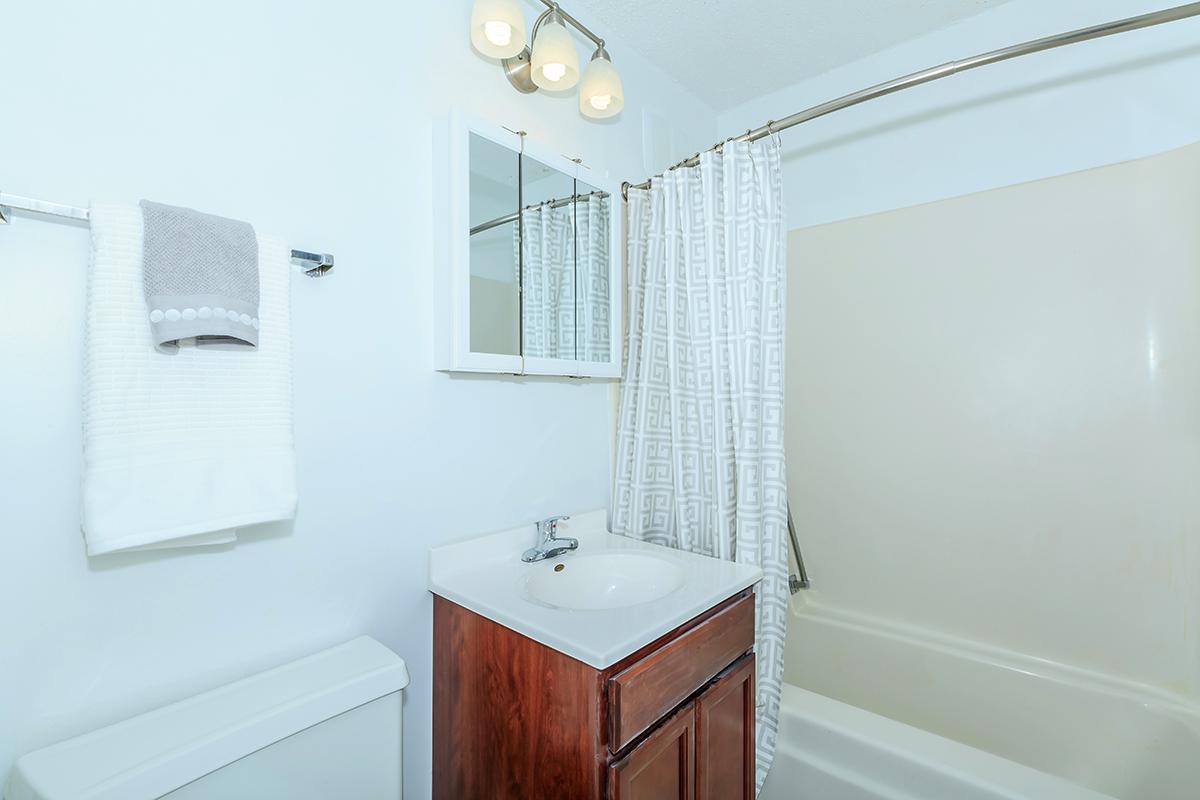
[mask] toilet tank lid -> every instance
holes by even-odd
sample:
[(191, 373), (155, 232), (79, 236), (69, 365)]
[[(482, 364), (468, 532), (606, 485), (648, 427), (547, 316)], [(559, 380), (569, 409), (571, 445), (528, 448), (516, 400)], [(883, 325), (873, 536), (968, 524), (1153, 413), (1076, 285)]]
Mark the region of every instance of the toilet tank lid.
[(12, 772), (5, 800), (136, 800), (156, 798), (251, 753), (351, 709), (404, 688), (410, 680), (403, 660), (376, 640), (362, 636), (344, 644), (20, 757)]

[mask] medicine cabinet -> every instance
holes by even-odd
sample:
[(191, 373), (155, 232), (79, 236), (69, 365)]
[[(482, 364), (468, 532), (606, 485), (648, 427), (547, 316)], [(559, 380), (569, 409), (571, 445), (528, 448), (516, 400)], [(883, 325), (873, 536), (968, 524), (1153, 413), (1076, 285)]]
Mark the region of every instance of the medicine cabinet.
[(438, 311), (437, 366), (439, 370), (586, 377), (617, 377), (620, 369), (619, 220), (616, 216), (619, 188), (588, 168), (519, 133), (461, 115), (453, 115), (435, 135), (435, 199)]

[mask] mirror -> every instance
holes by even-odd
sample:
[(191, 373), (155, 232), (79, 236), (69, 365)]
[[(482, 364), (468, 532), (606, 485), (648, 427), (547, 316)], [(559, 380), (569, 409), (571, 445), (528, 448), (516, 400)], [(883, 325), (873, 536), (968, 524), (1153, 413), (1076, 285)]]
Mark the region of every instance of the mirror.
[(610, 216), (611, 196), (601, 190), (525, 156), (523, 160), (524, 201), (520, 247), (523, 279), (522, 336), (524, 356), (578, 361), (607, 362), (610, 358)]
[(575, 203), (577, 288), (575, 310), (577, 359), (589, 362), (607, 362), (612, 358), (611, 339), (612, 331), (610, 270), (612, 265), (611, 240), (611, 208), (613, 200), (609, 193), (577, 180)]
[(582, 164), (509, 129), (454, 115), (434, 142), (435, 159), (445, 168), (435, 183), (434, 197), (437, 250), (442, 261), (435, 280), (438, 286), (436, 364), (442, 370), (584, 377), (618, 377), (620, 372), (620, 309), (616, 207), (618, 186)]
[(577, 360), (576, 337), (576, 250), (573, 200), (575, 179), (526, 155), (522, 162), (523, 200), (520, 247), (522, 276), (522, 340), (524, 357)]
[(469, 142), (469, 215), (470, 235), (469, 258), (470, 350), (478, 353), (519, 355), (518, 324), (520, 309), (516, 241), (520, 156), (502, 145), (472, 133)]

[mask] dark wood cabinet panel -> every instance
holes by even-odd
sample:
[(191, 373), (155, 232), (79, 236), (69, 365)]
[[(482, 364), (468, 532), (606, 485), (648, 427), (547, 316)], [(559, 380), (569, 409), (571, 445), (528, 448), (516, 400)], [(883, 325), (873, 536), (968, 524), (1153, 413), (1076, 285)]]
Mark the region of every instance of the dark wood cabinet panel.
[(602, 681), (599, 671), (440, 597), (434, 597), (434, 634), (433, 797), (437, 800), (526, 800), (533, 798), (585, 799), (602, 797), (607, 764), (602, 741)]
[(609, 771), (608, 800), (692, 800), (695, 796), (695, 713), (693, 704), (687, 703), (624, 757), (612, 764)]
[(696, 728), (696, 800), (754, 800), (755, 782), (755, 655), (749, 652), (728, 669), (695, 700)]
[(748, 595), (611, 677), (608, 682), (610, 734), (609, 747), (616, 754), (629, 743), (753, 646), (754, 632), (754, 596)]

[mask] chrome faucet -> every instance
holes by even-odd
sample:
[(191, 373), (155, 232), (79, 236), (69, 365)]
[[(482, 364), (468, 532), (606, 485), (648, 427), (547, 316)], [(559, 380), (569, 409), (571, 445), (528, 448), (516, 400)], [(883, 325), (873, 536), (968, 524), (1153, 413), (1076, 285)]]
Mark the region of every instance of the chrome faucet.
[(564, 552), (576, 550), (579, 544), (577, 539), (568, 537), (557, 538), (557, 526), (560, 521), (569, 519), (569, 516), (555, 516), (536, 522), (538, 544), (526, 550), (522, 556), (522, 562), (531, 563), (558, 556)]

